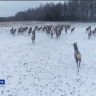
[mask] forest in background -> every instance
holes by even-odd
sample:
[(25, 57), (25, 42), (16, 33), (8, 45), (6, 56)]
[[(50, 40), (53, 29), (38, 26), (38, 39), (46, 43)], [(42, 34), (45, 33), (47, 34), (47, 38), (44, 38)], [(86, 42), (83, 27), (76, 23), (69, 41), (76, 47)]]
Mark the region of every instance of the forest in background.
[(14, 16), (6, 17), (0, 17), (0, 22), (7, 21), (96, 21), (96, 1), (94, 0), (68, 0), (68, 2), (65, 1), (64, 3), (59, 3), (55, 4), (51, 2), (52, 3), (48, 3), (44, 5), (45, 4), (40, 4), (40, 6), (36, 8), (29, 8), (29, 9), (25, 11), (17, 12)]

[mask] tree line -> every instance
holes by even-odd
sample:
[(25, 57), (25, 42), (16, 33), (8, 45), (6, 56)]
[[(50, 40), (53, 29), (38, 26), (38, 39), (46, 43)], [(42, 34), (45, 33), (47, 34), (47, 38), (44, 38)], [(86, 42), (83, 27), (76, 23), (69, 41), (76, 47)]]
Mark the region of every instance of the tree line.
[(68, 0), (68, 2), (66, 1), (63, 3), (59, 3), (55, 4), (51, 2), (52, 3), (48, 3), (44, 5), (45, 4), (40, 4), (40, 6), (36, 8), (29, 8), (28, 10), (19, 12), (16, 13), (15, 16), (14, 16), (1, 19), (0, 17), (0, 22), (1, 20), (4, 21), (96, 21), (96, 1), (94, 0)]

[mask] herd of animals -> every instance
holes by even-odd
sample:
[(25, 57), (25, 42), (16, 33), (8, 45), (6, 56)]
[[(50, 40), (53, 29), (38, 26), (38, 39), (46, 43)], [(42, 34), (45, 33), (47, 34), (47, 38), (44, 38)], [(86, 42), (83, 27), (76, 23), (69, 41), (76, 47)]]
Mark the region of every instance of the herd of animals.
[[(71, 29), (71, 33), (73, 33), (75, 28), (76, 27), (70, 27), (72, 26), (68, 24), (64, 25), (60, 25), (60, 24), (56, 26), (49, 25), (45, 26), (41, 26), (29, 27), (30, 28), (26, 27), (22, 27), (18, 28), (18, 32), (17, 30), (18, 34), (22, 34), (27, 31), (28, 32), (28, 36), (32, 34), (32, 37), (31, 38), (33, 45), (35, 42), (36, 35), (35, 37), (36, 30), (38, 32), (39, 31), (46, 32), (46, 34), (51, 36), (52, 39), (53, 37), (54, 33), (57, 39), (61, 37), (60, 36), (63, 30), (64, 30), (67, 35), (67, 31), (70, 29)], [(78, 49), (77, 45), (78, 44), (74, 42), (73, 46), (74, 48), (74, 55), (77, 65), (78, 73), (79, 71), (79, 69), (82, 55), (81, 54)], [(96, 28), (93, 30), (91, 30), (91, 26), (88, 26), (86, 29), (86, 33), (88, 33), (88, 38), (89, 40), (93, 33), (93, 37), (96, 33)], [(16, 28), (15, 30), (12, 26), (12, 29), (10, 29), (10, 33), (14, 36), (16, 32)]]
[(32, 34), (31, 41), (32, 39), (32, 43), (35, 43), (35, 38), (36, 40), (35, 35), (36, 31), (39, 31), (46, 32), (47, 35), (51, 35), (51, 37), (52, 39), (54, 34), (55, 34), (57, 39), (59, 38), (63, 30), (65, 30), (66, 35), (68, 33), (66, 32), (71, 28), (71, 32), (72, 33), (74, 31), (75, 27), (72, 28), (71, 27), (71, 25), (67, 24), (69, 25), (59, 25), (55, 26), (49, 25), (45, 26), (41, 26), (29, 27), (30, 28), (26, 27), (21, 27), (17, 29), (14, 28), (13, 27), (10, 29), (10, 33), (14, 36), (16, 32), (16, 30), (17, 30), (18, 34), (22, 34), (27, 31), (28, 32), (28, 36)]
[[(23, 34), (26, 30), (28, 33), (28, 37), (31, 33), (32, 35), (31, 39), (33, 44), (34, 42), (35, 44), (35, 35), (36, 31), (40, 31), (41, 29), (42, 32), (46, 32), (47, 36), (48, 35), (50, 34), (51, 36), (51, 38), (53, 38), (53, 34), (57, 34), (56, 35), (57, 40), (60, 36), (63, 30), (65, 30), (66, 35), (67, 33), (67, 32), (70, 28), (71, 30), (71, 34), (74, 30), (76, 28), (74, 27), (71, 28), (71, 25), (67, 24), (63, 25), (58, 24), (60, 25), (54, 26), (51, 25), (43, 26), (38, 27), (40, 26), (31, 27), (27, 28), (29, 27), (21, 27), (17, 29), (16, 29), (12, 27), (12, 29), (10, 29), (10, 33), (14, 36), (16, 32), (16, 30), (18, 30), (18, 34)], [(96, 28), (93, 30), (91, 30), (91, 26), (88, 26), (86, 29), (86, 33), (88, 33), (88, 38), (89, 40), (93, 33), (93, 37), (95, 33), (96, 35)]]

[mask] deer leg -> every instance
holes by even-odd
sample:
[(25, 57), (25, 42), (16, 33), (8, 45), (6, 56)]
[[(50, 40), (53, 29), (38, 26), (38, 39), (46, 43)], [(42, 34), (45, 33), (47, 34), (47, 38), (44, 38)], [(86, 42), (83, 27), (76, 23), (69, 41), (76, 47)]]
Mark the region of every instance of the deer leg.
[(79, 66), (78, 68), (78, 73), (79, 71)]
[(81, 58), (79, 61), (79, 68), (80, 66)]
[(77, 69), (78, 67), (78, 59), (76, 57)]
[(77, 68), (79, 73), (79, 71), (78, 60), (78, 58), (76, 58)]
[(78, 73), (79, 71), (78, 60), (78, 58), (76, 58), (77, 65)]
[(80, 60), (79, 62), (79, 68), (80, 66)]

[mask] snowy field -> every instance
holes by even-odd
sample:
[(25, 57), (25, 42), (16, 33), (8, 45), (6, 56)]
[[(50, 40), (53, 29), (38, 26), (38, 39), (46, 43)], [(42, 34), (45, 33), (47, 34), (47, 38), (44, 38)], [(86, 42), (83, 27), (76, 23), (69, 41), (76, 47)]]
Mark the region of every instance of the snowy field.
[[(96, 44), (96, 37), (92, 35), (91, 39), (88, 39), (88, 36), (86, 32), (86, 28), (90, 25), (92, 27), (92, 31), (96, 26), (96, 23), (92, 23), (64, 22), (34, 22), (4, 22), (5, 23), (0, 23), (0, 79), (5, 79), (6, 84), (4, 85), (0, 85), (0, 96), (96, 96)], [(42, 32), (43, 31), (36, 32), (36, 39), (35, 44), (32, 44), (31, 38), (31, 34), (30, 36), (28, 36), (27, 31), (22, 35), (18, 35), (16, 30), (16, 34), (17, 35), (13, 36), (9, 32), (12, 27), (17, 28), (21, 27), (21, 26), (25, 27), (26, 26), (30, 27), (37, 25), (41, 26), (42, 25), (50, 25), (50, 24), (54, 25), (65, 24), (71, 24), (71, 28), (76, 27), (72, 35), (69, 29), (67, 34), (66, 35), (64, 29), (60, 37), (57, 41), (55, 34), (51, 40), (51, 36), (47, 36), (46, 33)], [(81, 72), (77, 73), (77, 65), (74, 58), (74, 51), (72, 43), (77, 42), (78, 48), (82, 56), (80, 71)]]

